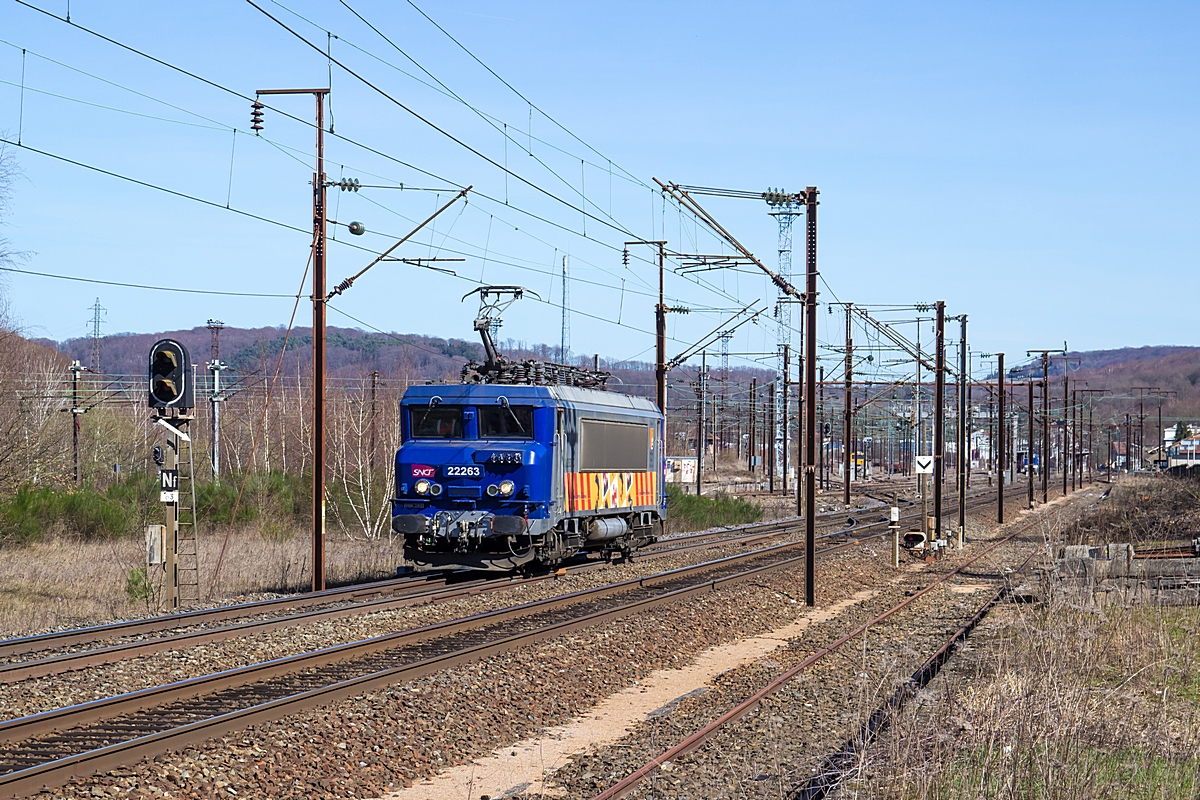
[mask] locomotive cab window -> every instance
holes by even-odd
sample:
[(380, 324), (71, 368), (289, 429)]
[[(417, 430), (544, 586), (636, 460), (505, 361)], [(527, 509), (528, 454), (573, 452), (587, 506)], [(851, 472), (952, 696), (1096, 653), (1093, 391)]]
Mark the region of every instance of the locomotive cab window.
[(416, 438), (461, 438), (463, 434), (463, 416), (461, 407), (435, 405), (433, 406), (410, 406), (409, 411), (412, 436)]
[(480, 407), (480, 438), (533, 439), (533, 408), (529, 406), (508, 406)]

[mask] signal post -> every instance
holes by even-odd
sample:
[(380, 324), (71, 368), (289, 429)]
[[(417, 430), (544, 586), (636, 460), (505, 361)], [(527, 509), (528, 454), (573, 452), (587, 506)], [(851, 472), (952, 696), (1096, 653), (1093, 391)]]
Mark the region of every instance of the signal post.
[[(147, 533), (147, 551), (149, 565), (162, 563), (165, 571), (164, 602), (169, 611), (177, 611), (180, 606), (179, 530), (180, 516), (179, 448), (182, 440), (189, 443), (188, 424), (194, 417), (194, 390), (190, 357), (186, 347), (181, 343), (168, 339), (157, 342), (150, 351), (148, 378), (148, 404), (155, 414), (154, 423), (168, 430), (167, 448), (154, 447), (154, 461), (159, 466), (160, 500), (166, 507), (165, 526), (151, 526)], [(154, 537), (162, 537), (156, 542), (152, 541)]]

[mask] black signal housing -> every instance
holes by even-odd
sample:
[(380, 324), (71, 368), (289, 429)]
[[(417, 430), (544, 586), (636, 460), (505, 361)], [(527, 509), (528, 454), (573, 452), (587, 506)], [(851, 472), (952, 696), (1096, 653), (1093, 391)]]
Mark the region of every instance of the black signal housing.
[(192, 367), (188, 350), (182, 343), (169, 339), (157, 341), (150, 350), (149, 359), (149, 391), (148, 398), (150, 407), (162, 409), (170, 408), (189, 409), (194, 408), (194, 389), (192, 379)]

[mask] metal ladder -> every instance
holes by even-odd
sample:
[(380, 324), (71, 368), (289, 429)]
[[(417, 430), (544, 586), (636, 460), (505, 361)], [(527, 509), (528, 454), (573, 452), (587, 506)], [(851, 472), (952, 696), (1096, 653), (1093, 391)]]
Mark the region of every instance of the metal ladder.
[(200, 592), (198, 574), (198, 543), (197, 539), (193, 449), (191, 441), (177, 438), (177, 459), (179, 500), (177, 505), (176, 568), (179, 606), (199, 604)]

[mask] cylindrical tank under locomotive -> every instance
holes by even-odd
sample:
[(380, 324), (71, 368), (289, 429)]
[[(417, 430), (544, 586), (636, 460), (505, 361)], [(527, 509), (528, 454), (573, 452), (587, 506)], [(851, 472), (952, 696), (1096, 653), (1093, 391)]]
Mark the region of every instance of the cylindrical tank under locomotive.
[(626, 554), (657, 539), (665, 516), (663, 416), (651, 401), (639, 397), (570, 386), (461, 384), (410, 386), (401, 402), (402, 445), (397, 453), (392, 528), (404, 538), (405, 556), (421, 568), (495, 570), (512, 570), (534, 564), (552, 566), (577, 553), (589, 551)]

